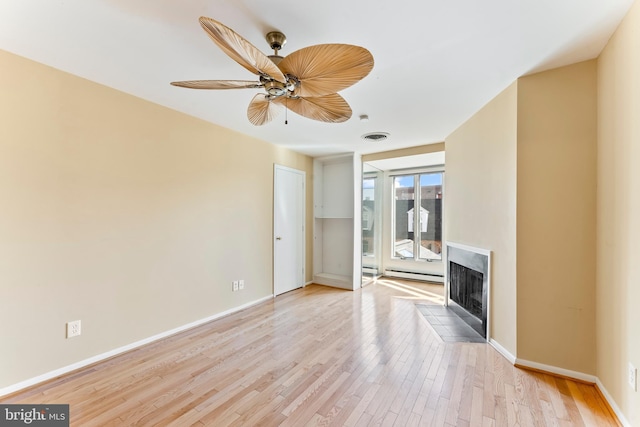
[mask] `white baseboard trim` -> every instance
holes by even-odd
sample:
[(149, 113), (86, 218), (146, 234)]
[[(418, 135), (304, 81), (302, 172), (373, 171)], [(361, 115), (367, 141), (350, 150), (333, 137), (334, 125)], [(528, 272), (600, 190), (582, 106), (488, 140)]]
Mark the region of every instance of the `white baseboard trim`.
[(622, 412), (602, 383), (599, 378), (596, 377), (596, 385), (603, 396), (606, 400), (610, 407), (614, 412), (617, 417), (619, 422), (625, 427), (632, 427), (631, 423), (627, 420)]
[(565, 369), (517, 358), (496, 341), (490, 338), (489, 344), (493, 347), (512, 364), (521, 366), (525, 368), (531, 368), (536, 370), (543, 371), (569, 378), (591, 383), (596, 385), (623, 427), (632, 427), (630, 422), (626, 419), (623, 413), (597, 376), (586, 374), (579, 372)]
[(313, 283), (328, 286), (334, 287), (342, 289), (353, 290), (353, 286), (354, 286), (352, 277), (348, 276), (341, 275), (328, 273), (318, 273), (313, 275)]
[(625, 417), (613, 398), (606, 389), (598, 377), (596, 376), (579, 372), (565, 369), (521, 359), (517, 359), (515, 364), (526, 368), (530, 368), (547, 372), (569, 378), (594, 384), (597, 387), (608, 404), (620, 423), (625, 427), (632, 427), (630, 422)]
[(489, 340), (489, 344), (493, 347), (504, 357), (512, 364), (516, 364), (516, 357), (513, 355), (500, 344), (492, 338)]
[(561, 376), (586, 382), (593, 384), (596, 384), (596, 376), (553, 366), (539, 363), (517, 358), (515, 364), (524, 367), (547, 372)]
[(152, 336), (98, 355), (83, 360), (29, 379), (20, 382), (0, 389), (0, 397), (13, 393), (37, 384), (57, 377), (98, 362), (156, 341), (201, 325), (236, 312), (263, 302), (272, 299), (274, 295), (270, 295), (242, 305), (181, 326)]

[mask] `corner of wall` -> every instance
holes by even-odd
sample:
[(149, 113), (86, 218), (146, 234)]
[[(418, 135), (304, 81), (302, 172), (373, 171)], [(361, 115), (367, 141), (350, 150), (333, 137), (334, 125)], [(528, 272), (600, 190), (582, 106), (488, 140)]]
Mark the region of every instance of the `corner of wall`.
[(518, 346), (517, 354), (519, 358), (576, 372), (595, 374), (595, 330), (596, 166), (597, 115), (596, 62), (592, 60), (519, 78), (518, 95), (517, 193), (517, 324)]

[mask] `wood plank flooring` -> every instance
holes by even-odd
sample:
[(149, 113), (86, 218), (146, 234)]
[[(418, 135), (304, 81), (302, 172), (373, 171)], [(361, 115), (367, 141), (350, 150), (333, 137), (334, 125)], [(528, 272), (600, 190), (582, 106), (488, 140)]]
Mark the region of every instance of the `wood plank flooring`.
[(314, 285), (282, 295), (272, 300), (135, 350), (3, 399), (1, 403), (70, 403), (71, 426), (314, 426), (318, 425), (359, 426), (618, 426), (596, 389), (590, 385), (516, 368), (488, 345), (472, 343), (444, 343), (414, 306), (416, 302), (435, 303), (441, 300), (437, 286), (405, 281), (381, 280), (354, 292)]

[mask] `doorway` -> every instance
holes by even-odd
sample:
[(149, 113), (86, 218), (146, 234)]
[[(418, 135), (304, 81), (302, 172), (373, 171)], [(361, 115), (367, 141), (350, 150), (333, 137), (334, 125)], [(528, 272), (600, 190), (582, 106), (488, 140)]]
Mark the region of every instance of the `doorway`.
[(306, 172), (275, 164), (274, 169), (274, 208), (273, 231), (273, 292), (275, 296), (304, 286), (305, 244), (305, 194)]
[[(383, 276), (444, 283), (444, 265), (443, 261), (446, 257), (442, 247), (443, 233), (444, 155), (444, 150), (435, 152), (395, 158), (365, 161), (363, 165), (363, 187), (382, 186), (381, 194), (373, 193), (380, 211), (382, 227), (377, 232), (382, 237), (378, 243), (377, 274)], [(364, 248), (370, 246), (370, 236), (363, 231), (363, 254), (368, 255)], [(371, 271), (363, 269), (363, 281), (367, 281), (367, 275)], [(363, 196), (373, 192), (363, 189)], [(363, 200), (363, 217), (369, 212), (364, 212), (365, 203)], [(380, 176), (373, 181), (373, 176)], [(370, 262), (377, 259), (373, 257)]]

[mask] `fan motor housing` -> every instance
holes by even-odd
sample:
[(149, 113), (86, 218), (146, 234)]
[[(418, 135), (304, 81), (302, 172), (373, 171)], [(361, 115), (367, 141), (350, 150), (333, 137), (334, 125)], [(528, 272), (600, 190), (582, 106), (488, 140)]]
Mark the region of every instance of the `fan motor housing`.
[(285, 85), (285, 84), (282, 83), (277, 81), (269, 81), (264, 84), (264, 87), (268, 94), (272, 96), (273, 97), (279, 97), (284, 95), (287, 93), (287, 89)]
[(276, 66), (284, 59), (282, 56), (278, 55), (269, 55), (268, 57)]

